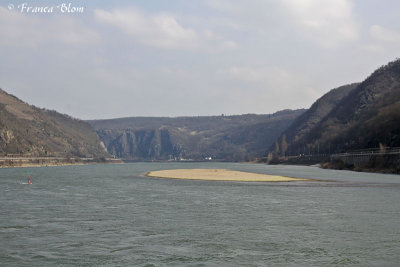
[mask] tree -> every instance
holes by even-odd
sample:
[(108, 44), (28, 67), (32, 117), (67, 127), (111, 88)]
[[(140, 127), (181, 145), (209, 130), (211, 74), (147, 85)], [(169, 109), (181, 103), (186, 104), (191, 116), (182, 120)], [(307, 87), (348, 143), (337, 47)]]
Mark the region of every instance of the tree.
[(283, 135), (281, 143), (281, 148), (282, 156), (286, 157), (284, 156), (286, 156), (285, 154), (287, 150), (288, 146), (286, 140), (286, 135)]
[(267, 159), (267, 163), (270, 163), (271, 162), (273, 158), (273, 154), (272, 153), (268, 153)]
[(275, 153), (278, 154), (279, 154), (280, 149), (279, 151), (279, 145), (278, 140), (276, 140), (275, 145)]
[(386, 146), (381, 143), (379, 143), (379, 148), (381, 153), (384, 153), (386, 150)]

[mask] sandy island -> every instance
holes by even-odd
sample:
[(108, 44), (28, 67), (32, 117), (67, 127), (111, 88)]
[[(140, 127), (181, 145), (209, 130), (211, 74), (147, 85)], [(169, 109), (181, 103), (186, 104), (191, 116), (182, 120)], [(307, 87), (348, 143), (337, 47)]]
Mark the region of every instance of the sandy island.
[(174, 170), (168, 170), (152, 171), (147, 173), (146, 176), (150, 177), (161, 178), (181, 179), (198, 180), (223, 181), (233, 181), (256, 182), (275, 182), (298, 181), (308, 181), (312, 179), (286, 177), (284, 176), (262, 174), (228, 170), (222, 169), (176, 169)]

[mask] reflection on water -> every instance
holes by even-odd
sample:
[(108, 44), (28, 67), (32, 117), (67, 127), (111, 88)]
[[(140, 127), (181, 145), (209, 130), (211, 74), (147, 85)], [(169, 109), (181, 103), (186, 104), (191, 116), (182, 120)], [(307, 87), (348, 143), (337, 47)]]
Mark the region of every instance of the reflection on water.
[[(339, 171), (299, 166), (270, 166), (250, 164), (216, 163), (136, 163), (121, 165), (101, 165), (37, 168), (27, 169), (32, 178), (32, 185), (26, 185), (25, 169), (0, 169), (0, 263), (6, 266), (22, 265), (29, 266), (80, 265), (97, 266), (168, 265), (172, 266), (215, 265), (354, 265), (396, 265), (400, 260), (400, 176)], [(319, 179), (314, 182), (259, 183), (192, 181), (147, 178), (142, 175), (148, 171), (174, 168), (220, 168), (297, 177)]]

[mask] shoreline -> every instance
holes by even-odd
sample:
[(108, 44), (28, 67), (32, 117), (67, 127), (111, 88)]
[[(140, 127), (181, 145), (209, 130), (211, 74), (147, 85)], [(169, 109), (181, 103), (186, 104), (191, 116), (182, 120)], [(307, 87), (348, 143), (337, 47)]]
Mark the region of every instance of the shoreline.
[(284, 176), (254, 173), (239, 171), (235, 171), (223, 169), (175, 169), (171, 170), (167, 170), (151, 171), (145, 174), (146, 177), (166, 179), (198, 180), (213, 181), (226, 181), (249, 182), (280, 182), (303, 181), (310, 181), (313, 179), (288, 177)]
[(51, 158), (47, 158), (42, 157), (38, 158), (25, 158), (27, 159), (22, 158), (14, 159), (12, 158), (0, 160), (0, 169), (7, 168), (18, 168), (41, 167), (47, 167), (68, 166), (75, 166), (95, 164), (116, 164), (118, 163), (122, 165), (123, 161), (118, 159), (111, 159), (99, 160), (89, 159), (75, 158), (69, 159)]

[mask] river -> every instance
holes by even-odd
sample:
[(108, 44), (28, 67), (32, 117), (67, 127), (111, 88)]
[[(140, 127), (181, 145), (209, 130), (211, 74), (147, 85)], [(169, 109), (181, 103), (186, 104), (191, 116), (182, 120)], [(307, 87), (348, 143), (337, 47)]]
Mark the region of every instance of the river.
[[(321, 169), (316, 167), (226, 163), (211, 163), (142, 163), (29, 168), (0, 169), (0, 265), (5, 266), (219, 266), (283, 266), (290, 265), (311, 266), (334, 265), (379, 266), (396, 266), (400, 261), (400, 176)], [(318, 181), (271, 183), (229, 182), (202, 181), (150, 178), (143, 176), (148, 171), (175, 168), (218, 168), (314, 179)], [(29, 174), (33, 184), (27, 185)]]

